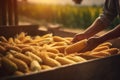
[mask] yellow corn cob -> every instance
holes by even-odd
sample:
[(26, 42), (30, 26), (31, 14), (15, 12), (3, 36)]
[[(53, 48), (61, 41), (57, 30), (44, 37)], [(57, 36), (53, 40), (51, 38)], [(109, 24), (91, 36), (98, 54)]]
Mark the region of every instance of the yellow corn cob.
[(48, 44), (54, 41), (53, 40), (52, 38), (43, 38), (42, 40), (37, 43), (41, 46), (43, 46), (44, 44)]
[(14, 54), (14, 57), (23, 61), (29, 66), (30, 66), (30, 65), (32, 61), (33, 60), (29, 57), (21, 53), (16, 53), (18, 54)]
[(31, 52), (27, 51), (29, 52), (24, 53), (31, 58), (31, 59), (36, 60), (40, 63), (42, 63), (42, 59), (36, 55)]
[(24, 75), (24, 73), (20, 71), (16, 71), (15, 73), (14, 71), (14, 75), (18, 76), (23, 75)]
[(24, 53), (28, 51), (32, 52), (32, 51), (35, 49), (31, 46), (27, 47), (24, 47), (22, 50), (23, 54)]
[(10, 52), (5, 53), (7, 54), (6, 57), (9, 58), (14, 57), (12, 53)]
[(66, 56), (62, 53), (58, 53), (57, 56), (62, 57)]
[(26, 72), (30, 71), (29, 70), (29, 69), (26, 63), (19, 59), (12, 57), (13, 58), (8, 58), (17, 65), (19, 71)]
[(116, 54), (120, 51), (119, 50), (118, 48), (111, 48), (107, 50), (104, 50), (104, 52), (107, 52), (112, 55), (115, 54)]
[(54, 59), (56, 60), (62, 64), (62, 65), (69, 64), (75, 64), (76, 62), (71, 60), (64, 57), (60, 57), (58, 56)]
[(109, 42), (105, 42), (99, 45), (98, 46), (98, 47), (105, 46), (111, 47), (112, 45), (113, 44)]
[(15, 46), (10, 45), (5, 48), (8, 50), (14, 50), (20, 52), (22, 51), (20, 48)]
[(19, 39), (15, 38), (14, 41), (16, 44), (20, 44), (21, 42)]
[(6, 73), (11, 74), (15, 72), (15, 70), (16, 72), (18, 68), (16, 64), (12, 61), (5, 57), (3, 57), (1, 61), (2, 63), (2, 67), (5, 69)]
[[(34, 50), (33, 49), (32, 53), (41, 58), (41, 60), (43, 56), (41, 55), (44, 53)], [(42, 61), (43, 61), (44, 60), (42, 60)]]
[(43, 38), (48, 38), (53, 36), (53, 34), (51, 32), (50, 34), (46, 34), (41, 37)]
[(56, 42), (64, 42), (68, 44), (72, 43), (68, 40), (62, 37), (58, 36), (53, 36), (53, 41)]
[(57, 46), (53, 47), (53, 48), (57, 49), (60, 53), (64, 53), (66, 46)]
[(8, 39), (8, 43), (14, 45), (15, 43), (12, 37), (11, 37)]
[(30, 69), (35, 72), (41, 71), (41, 67), (38, 61), (34, 60), (31, 62)]
[(0, 41), (5, 42), (9, 42), (7, 40), (4, 36), (0, 36)]
[(19, 39), (21, 41), (25, 38), (26, 34), (27, 33), (21, 32), (18, 36), (17, 34), (17, 39)]
[(81, 50), (86, 47), (87, 43), (87, 39), (83, 39), (85, 40), (82, 40), (78, 42), (68, 46), (67, 48), (66, 46), (65, 52), (68, 54), (77, 52)]
[(54, 59), (47, 57), (45, 57), (47, 58), (42, 61), (47, 65), (48, 65), (52, 67), (56, 67), (61, 65), (59, 62)]
[(35, 50), (40, 51), (44, 48), (41, 46), (32, 46), (33, 48), (33, 50), (37, 51)]
[(56, 67), (61, 65), (59, 62), (54, 59), (50, 58), (47, 54), (47, 52), (43, 53), (40, 54), (40, 55), (43, 61), (43, 63), (52, 67)]
[[(86, 55), (90, 55), (92, 52), (93, 51), (88, 51), (86, 52), (82, 53)], [(78, 54), (79, 56), (79, 53)], [(81, 55), (82, 55), (82, 54), (81, 54)]]
[(59, 36), (53, 36), (53, 40), (56, 42), (66, 41), (65, 40), (65, 39)]
[(95, 52), (98, 52), (103, 51), (109, 49), (109, 47), (107, 46), (100, 46), (102, 47), (97, 47), (91, 51)]
[(77, 55), (87, 60), (93, 59), (100, 58), (99, 56), (90, 55), (86, 54), (82, 53), (84, 54), (79, 54)]
[(10, 46), (11, 45), (5, 42), (1, 42), (0, 40), (0, 45), (4, 47)]
[(106, 56), (110, 56), (110, 54), (109, 53), (104, 51), (99, 51), (101, 52), (93, 52), (89, 55), (98, 56), (105, 57)]
[(54, 59), (54, 58), (58, 55), (50, 52), (46, 52), (49, 57)]
[(51, 48), (47, 45), (49, 44), (44, 44), (42, 50), (41, 48), (41, 52), (46, 52), (48, 48)]
[(70, 45), (71, 43), (72, 42), (66, 39), (65, 40), (64, 42), (68, 44), (66, 45)]
[(49, 48), (48, 47), (47, 52), (55, 53), (56, 54), (60, 52), (56, 49), (54, 48), (53, 48)]
[(41, 68), (44, 70), (52, 69), (53, 68), (47, 65), (41, 65)]
[(10, 50), (9, 53), (11, 53), (13, 55), (19, 53), (19, 52), (14, 50)]
[(20, 42), (25, 43), (31, 43), (32, 42), (32, 38), (29, 36), (27, 36)]
[(5, 49), (4, 47), (0, 45), (0, 52), (3, 53), (6, 51), (6, 47)]
[(41, 36), (37, 35), (34, 37), (34, 40), (41, 40)]
[(17, 47), (24, 49), (25, 47), (29, 47), (29, 45), (25, 44), (16, 44)]
[(83, 58), (78, 56), (68, 56), (70, 55), (67, 56), (65, 57), (76, 62), (85, 62), (87, 60)]
[(65, 37), (65, 39), (71, 42), (73, 39), (72, 37)]
[(33, 46), (38, 46), (40, 44), (32, 42), (31, 43), (27, 43), (28, 45)]
[(63, 41), (61, 42), (55, 42), (49, 45), (52, 46), (66, 46), (68, 44)]

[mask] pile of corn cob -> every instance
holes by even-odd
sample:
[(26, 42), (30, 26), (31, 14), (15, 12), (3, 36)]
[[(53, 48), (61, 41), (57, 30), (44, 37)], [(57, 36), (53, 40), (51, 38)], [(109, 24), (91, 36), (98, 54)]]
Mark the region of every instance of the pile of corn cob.
[(87, 39), (81, 41), (74, 44), (71, 43), (72, 38), (71, 37), (67, 37), (53, 36), (52, 34), (48, 34), (41, 36), (36, 36), (32, 37), (23, 32), (22, 32), (14, 37), (9, 37), (11, 38), (7, 39), (3, 36), (0, 37), (0, 68), (4, 70), (5, 71), (5, 75), (22, 75), (31, 73), (35, 72), (39, 72), (44, 70), (48, 70), (54, 67), (58, 67), (63, 65), (74, 64), (80, 62), (84, 62), (90, 59), (99, 58), (109, 56), (118, 53), (119, 49), (115, 48), (111, 48), (112, 44), (110, 42), (106, 42), (102, 44), (101, 44), (91, 51), (90, 51), (80, 54), (77, 52), (82, 49), (86, 46)]

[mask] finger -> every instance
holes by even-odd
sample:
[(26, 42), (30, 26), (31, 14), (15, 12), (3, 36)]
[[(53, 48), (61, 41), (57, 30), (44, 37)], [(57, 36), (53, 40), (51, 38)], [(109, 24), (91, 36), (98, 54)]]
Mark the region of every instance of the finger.
[(72, 43), (74, 43), (78, 41), (78, 38), (79, 37), (75, 36), (72, 41)]
[(87, 45), (85, 48), (78, 52), (83, 53), (87, 51), (91, 51), (94, 47), (91, 47)]
[(81, 37), (77, 36), (75, 36), (72, 41), (74, 43), (78, 42), (78, 41), (82, 40)]
[(89, 50), (87, 49), (89, 48), (84, 48), (83, 50), (79, 51), (79, 53), (83, 53)]
[(78, 42), (77, 41), (75, 37), (72, 41), (72, 43)]

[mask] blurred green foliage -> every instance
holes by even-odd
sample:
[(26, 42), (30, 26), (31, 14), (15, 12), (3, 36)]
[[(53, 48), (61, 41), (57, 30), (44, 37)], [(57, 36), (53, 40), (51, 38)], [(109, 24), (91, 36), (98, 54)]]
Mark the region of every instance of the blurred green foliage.
[[(35, 20), (38, 20), (41, 24), (44, 23), (54, 23), (61, 24), (65, 27), (72, 28), (80, 28), (85, 29), (90, 26), (93, 22), (99, 15), (102, 11), (102, 7), (94, 6), (88, 6), (90, 7), (85, 6), (81, 6), (75, 5), (77, 6), (73, 5), (75, 6), (69, 5), (50, 5), (38, 4), (24, 3), (20, 3), (19, 6), (19, 12), (20, 16), (25, 16)], [(119, 23), (119, 19), (116, 19), (113, 24), (108, 28), (111, 29), (112, 29), (114, 25), (115, 25)]]

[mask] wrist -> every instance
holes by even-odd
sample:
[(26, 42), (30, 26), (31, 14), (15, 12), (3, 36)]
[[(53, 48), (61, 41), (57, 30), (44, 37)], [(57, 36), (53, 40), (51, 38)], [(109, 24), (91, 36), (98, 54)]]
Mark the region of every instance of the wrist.
[(84, 34), (84, 38), (87, 39), (91, 37), (91, 34), (87, 32), (82, 33)]
[(105, 42), (106, 41), (104, 37), (103, 36), (99, 36), (101, 37), (98, 37), (98, 42), (101, 43)]

